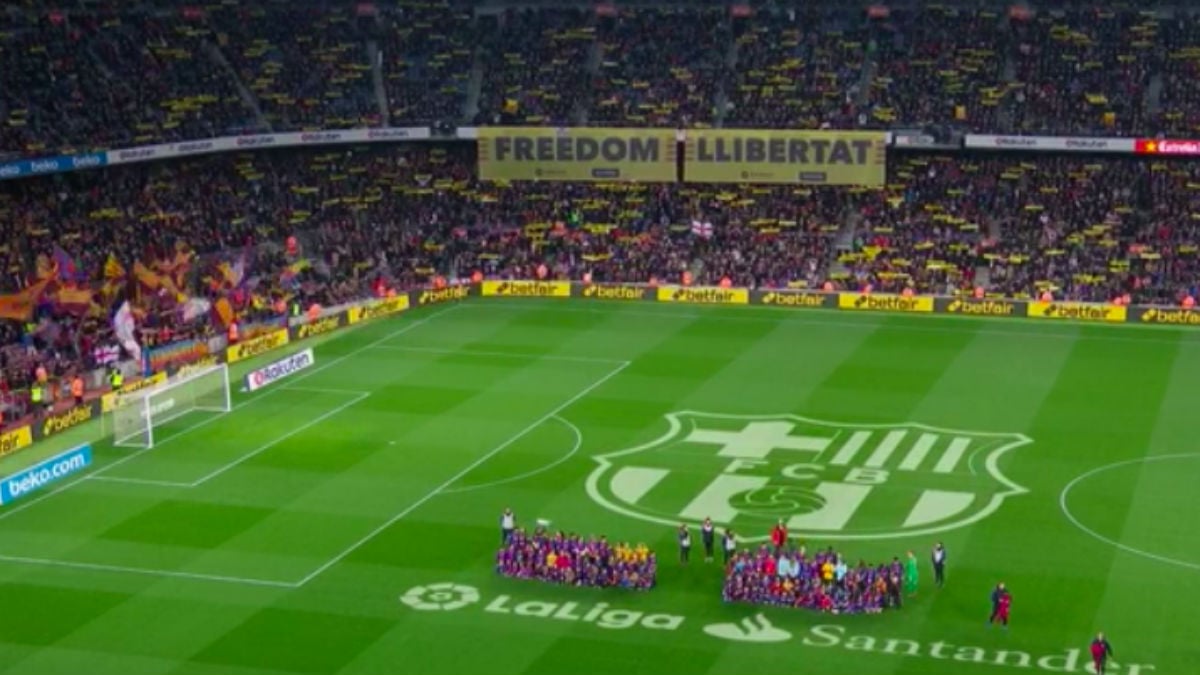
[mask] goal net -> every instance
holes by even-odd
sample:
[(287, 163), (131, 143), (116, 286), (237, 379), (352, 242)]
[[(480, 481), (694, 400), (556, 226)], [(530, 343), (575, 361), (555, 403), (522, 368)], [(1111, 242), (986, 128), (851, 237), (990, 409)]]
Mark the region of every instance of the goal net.
[(231, 408), (228, 366), (224, 363), (191, 373), (183, 377), (169, 380), (155, 387), (130, 393), (117, 399), (112, 414), (114, 445), (122, 447), (149, 448), (154, 446), (155, 430), (168, 422), (195, 411), (228, 412)]

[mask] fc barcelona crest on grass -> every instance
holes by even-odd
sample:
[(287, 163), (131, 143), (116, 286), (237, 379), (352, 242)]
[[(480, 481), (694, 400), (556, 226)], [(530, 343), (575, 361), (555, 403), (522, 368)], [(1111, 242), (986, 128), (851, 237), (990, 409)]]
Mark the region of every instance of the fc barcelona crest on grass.
[(938, 428), (915, 423), (883, 425), (834, 423), (792, 415), (750, 416), (683, 411), (666, 414), (667, 431), (657, 440), (632, 448), (594, 457), (598, 464), (586, 481), (590, 498), (611, 511), (643, 520), (674, 526), (683, 521), (698, 526), (706, 516), (722, 527), (732, 527), (744, 541), (764, 540), (772, 524), (783, 518), (792, 532), (822, 540), (862, 540), (896, 538), (944, 532), (977, 522), (998, 510), (1006, 498), (1027, 491), (1001, 474), (1000, 461), (1007, 452), (1032, 442), (1025, 435)]

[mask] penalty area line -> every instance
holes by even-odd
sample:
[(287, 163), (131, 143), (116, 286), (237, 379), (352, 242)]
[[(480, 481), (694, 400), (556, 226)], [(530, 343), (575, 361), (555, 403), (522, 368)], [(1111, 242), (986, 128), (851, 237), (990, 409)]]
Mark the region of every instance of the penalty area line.
[(7, 562), (19, 564), (45, 566), (108, 572), (198, 580), (288, 589), (297, 587), (294, 582), (242, 577), (134, 567), (52, 559), (48, 559), (0, 554), (0, 562)]
[(633, 362), (624, 360), (615, 368), (517, 433), (471, 463), (428, 493), (371, 531), (297, 582), (296, 587), (304, 586), (315, 578), (343, 560), (359, 548), (403, 518), (453, 485), (475, 469), (503, 451), (525, 436), (625, 370)]
[(508, 352), (466, 349), (425, 347), (415, 346), (382, 344), (372, 348), (381, 350), (436, 354), (489, 357), (571, 362), (594, 363), (618, 365), (626, 362), (621, 359), (609, 359), (593, 357), (568, 355)]
[(443, 490), (440, 494), (456, 494), (489, 488), (512, 483), (527, 479), (545, 472), (556, 467), (572, 458), (582, 446), (583, 439), (581, 430), (574, 424), (560, 416), (556, 415), (552, 418), (571, 429), (575, 437), (575, 441), (571, 450), (562, 456), (540, 467), (518, 475), (485, 483), (451, 488)]
[[(139, 457), (152, 448), (143, 448), (131, 452), (127, 455), (101, 467), (90, 473), (38, 496), (33, 497), (23, 503), (6, 508), (0, 512), (0, 521), (50, 498), (67, 491), (88, 480), (94, 480), (113, 469)], [(319, 365), (293, 379), (292, 386), (297, 382), (313, 376), (329, 368), (429, 322), (438, 317), (461, 308), (461, 304), (433, 312), (423, 318), (409, 323), (368, 344)], [(160, 447), (179, 437), (225, 417), (225, 415), (215, 415), (162, 440), (154, 447)], [(233, 406), (230, 412), (239, 410), (285, 388), (277, 388)]]

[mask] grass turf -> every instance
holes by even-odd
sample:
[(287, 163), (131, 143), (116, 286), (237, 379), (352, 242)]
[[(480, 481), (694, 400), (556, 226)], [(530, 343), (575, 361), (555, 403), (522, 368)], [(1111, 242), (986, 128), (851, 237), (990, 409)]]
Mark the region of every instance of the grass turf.
[[(159, 430), (159, 447), (135, 457), (98, 441), (93, 479), (35, 494), (0, 511), (0, 671), (8, 673), (553, 673), (672, 672), (917, 673), (1084, 672), (1092, 633), (1105, 629), (1117, 650), (1118, 673), (1190, 671), (1191, 608), (1200, 600), (1200, 528), (1192, 521), (1200, 459), (1192, 443), (1200, 342), (1188, 331), (945, 318), (501, 299), (430, 310), (367, 325), (320, 343), (317, 369), (251, 395), (235, 395), (235, 411), (218, 419), (191, 414)], [(655, 441), (668, 427), (666, 415), (684, 410), (745, 416), (789, 414), (855, 426), (917, 422), (937, 427), (1023, 434), (1033, 442), (1002, 455), (996, 468), (1025, 490), (973, 524), (897, 539), (915, 488), (940, 478), (928, 470), (888, 480), (871, 505), (869, 539), (833, 542), (809, 536), (809, 546), (833, 543), (852, 559), (885, 560), (912, 548), (922, 561), (922, 588), (901, 611), (875, 616), (833, 616), (721, 603), (719, 565), (676, 564), (673, 527), (615, 512), (594, 501), (586, 486), (597, 456)], [(525, 522), (547, 517), (563, 528), (650, 544), (660, 555), (659, 588), (644, 594), (553, 587), (499, 578), (492, 572), (500, 511), (507, 505)], [(723, 470), (713, 447), (675, 445), (661, 457), (672, 478), (644, 494), (651, 511), (671, 516)], [(419, 611), (398, 600), (415, 587), (447, 582), (473, 588), (481, 600), (452, 611)], [(761, 613), (788, 638), (762, 643), (721, 640), (703, 629)], [(1001, 580), (1014, 591), (1013, 626), (1008, 633), (985, 628), (988, 591)], [(950, 550), (947, 588), (933, 590), (927, 551), (939, 539)], [(752, 519), (737, 521), (744, 535), (761, 534)]]

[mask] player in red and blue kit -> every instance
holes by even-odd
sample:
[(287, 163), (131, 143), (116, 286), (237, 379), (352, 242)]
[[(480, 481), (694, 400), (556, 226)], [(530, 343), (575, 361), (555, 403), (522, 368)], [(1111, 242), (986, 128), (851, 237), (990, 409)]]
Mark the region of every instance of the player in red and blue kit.
[(1113, 654), (1112, 647), (1101, 631), (1092, 642), (1090, 646), (1090, 650), (1093, 660), (1096, 675), (1105, 675), (1105, 670), (1107, 661)]
[(993, 591), (991, 595), (992, 607), (992, 612), (988, 622), (989, 627), (996, 622), (1000, 622), (1006, 631), (1008, 629), (1009, 615), (1011, 603), (1011, 595), (1006, 588), (1004, 583), (999, 583)]

